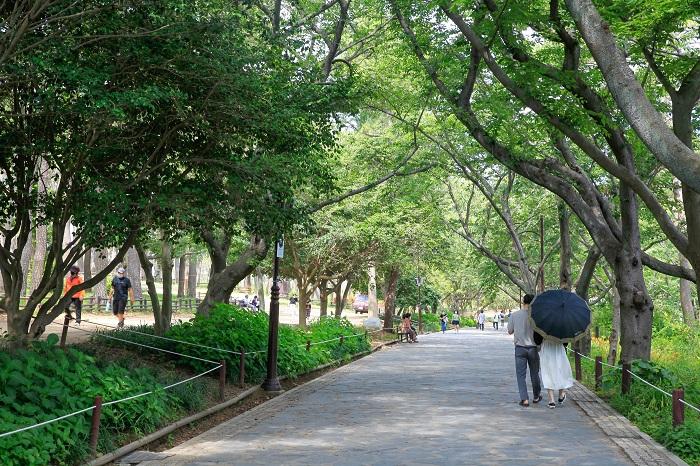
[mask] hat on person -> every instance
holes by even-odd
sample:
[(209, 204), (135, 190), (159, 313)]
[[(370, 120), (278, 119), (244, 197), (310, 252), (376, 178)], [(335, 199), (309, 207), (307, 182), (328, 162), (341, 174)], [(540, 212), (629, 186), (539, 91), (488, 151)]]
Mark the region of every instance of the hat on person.
[(121, 274), (125, 273), (125, 269), (123, 267), (119, 267), (117, 270), (117, 273)]
[(70, 272), (72, 272), (76, 273), (80, 271), (80, 268), (76, 265), (74, 265), (70, 267)]

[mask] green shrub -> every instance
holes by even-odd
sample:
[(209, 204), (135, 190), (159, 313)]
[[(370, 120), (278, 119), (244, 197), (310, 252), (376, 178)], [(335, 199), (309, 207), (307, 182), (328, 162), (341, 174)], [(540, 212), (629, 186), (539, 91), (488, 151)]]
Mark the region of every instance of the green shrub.
[[(686, 409), (685, 424), (676, 428), (671, 427), (672, 409), (671, 398), (638, 380), (633, 377), (630, 393), (624, 396), (620, 394), (621, 378), (621, 371), (608, 368), (604, 368), (602, 384), (599, 394), (604, 398), (618, 411), (638, 427), (690, 464), (700, 465), (700, 418), (694, 410)], [(685, 398), (688, 402), (697, 406), (700, 402), (700, 332), (687, 326), (674, 323), (655, 330), (652, 342), (652, 361), (635, 361), (632, 365), (632, 371), (644, 379), (668, 392), (676, 388), (683, 387), (685, 391)], [(608, 345), (606, 340), (594, 338), (592, 342), (592, 354), (607, 355)]]
[[(239, 375), (239, 355), (219, 351), (215, 348), (238, 352), (243, 350), (247, 353), (258, 352), (254, 354), (246, 354), (245, 362), (246, 380), (260, 382), (266, 374), (266, 352), (269, 322), (267, 313), (254, 313), (236, 306), (225, 304), (218, 304), (210, 312), (209, 317), (196, 316), (192, 321), (178, 323), (171, 328), (167, 336), (174, 339), (206, 345), (212, 348), (195, 347), (183, 344), (175, 344), (176, 351), (214, 361), (225, 359), (227, 363), (227, 373), (231, 380), (237, 380)], [(337, 319), (327, 316), (312, 324), (305, 330), (292, 326), (280, 325), (279, 333), (278, 371), (280, 375), (294, 376), (311, 370), (319, 366), (333, 361), (345, 359), (370, 348), (368, 341), (362, 336), (354, 337), (358, 330), (346, 319)], [(191, 359), (182, 358), (177, 361), (188, 365), (199, 371), (212, 367), (204, 362)], [(311, 346), (311, 350), (307, 352), (305, 346), (308, 339), (313, 343), (338, 338), (342, 335), (346, 337), (342, 345), (339, 340)]]
[[(58, 337), (50, 334), (47, 341), (34, 343), (29, 350), (16, 351), (13, 355), (0, 351), (0, 432), (5, 432), (54, 418), (91, 406), (96, 395), (101, 395), (106, 402), (153, 390), (154, 394), (103, 408), (100, 436), (104, 439), (117, 438), (128, 432), (143, 433), (151, 431), (178, 413), (183, 403), (173, 392), (163, 390), (150, 371), (143, 369), (131, 370), (115, 364), (99, 365), (94, 358), (74, 349), (64, 351), (56, 347)], [(77, 463), (86, 457), (91, 411), (0, 439), (0, 465), (32, 465)]]

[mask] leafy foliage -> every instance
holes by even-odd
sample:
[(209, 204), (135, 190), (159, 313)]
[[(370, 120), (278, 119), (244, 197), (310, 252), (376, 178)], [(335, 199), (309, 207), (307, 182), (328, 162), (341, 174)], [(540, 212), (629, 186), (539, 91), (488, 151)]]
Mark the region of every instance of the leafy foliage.
[[(604, 368), (603, 384), (599, 394), (608, 400), (612, 406), (628, 418), (643, 431), (647, 433), (689, 463), (694, 465), (700, 463), (700, 446), (698, 441), (700, 430), (700, 416), (693, 410), (686, 408), (685, 423), (677, 428), (672, 428), (672, 402), (669, 397), (641, 382), (633, 378), (630, 395), (620, 395), (621, 371)], [(656, 331), (654, 337), (652, 347), (652, 361), (635, 361), (632, 366), (633, 372), (653, 384), (669, 392), (675, 388), (684, 387), (685, 398), (688, 402), (696, 406), (700, 405), (700, 331), (678, 324), (669, 324)], [(592, 347), (593, 353), (604, 354), (608, 351), (607, 341), (594, 338)], [(593, 372), (592, 365), (583, 372), (590, 377)], [(594, 380), (590, 378), (585, 382), (592, 384)]]
[[(192, 396), (192, 384), (186, 384), (176, 391), (162, 391), (164, 384), (155, 378), (151, 370), (143, 368), (128, 368), (118, 364), (105, 364), (74, 348), (64, 352), (56, 346), (58, 339), (53, 333), (45, 342), (35, 342), (30, 350), (22, 350), (12, 354), (0, 352), (0, 431), (5, 432), (55, 418), (91, 406), (95, 396), (100, 395), (105, 402), (151, 391), (150, 395), (103, 408), (100, 431), (101, 445), (104, 449), (114, 448), (111, 443), (129, 433), (145, 434), (152, 431), (187, 408), (196, 407), (198, 396)], [(0, 465), (34, 465), (75, 463), (84, 459), (87, 455), (91, 410), (66, 419), (0, 439)]]
[[(266, 313), (254, 313), (236, 306), (220, 304), (213, 307), (209, 317), (197, 316), (190, 321), (173, 325), (166, 336), (177, 340), (186, 341), (209, 346), (210, 348), (197, 347), (179, 343), (161, 342), (155, 344), (151, 340), (150, 345), (157, 346), (213, 361), (226, 360), (228, 377), (232, 380), (237, 380), (239, 376), (239, 355), (220, 351), (216, 348), (237, 352), (246, 351), (245, 363), (246, 381), (262, 381), (266, 372), (266, 346), (269, 321)], [(346, 319), (325, 318), (311, 324), (306, 331), (296, 327), (281, 325), (279, 331), (278, 371), (280, 375), (294, 376), (312, 370), (317, 367), (334, 361), (346, 359), (358, 353), (369, 350), (369, 344), (363, 334), (358, 337), (357, 329)], [(199, 372), (210, 368), (210, 364), (192, 359), (180, 358), (177, 363), (191, 366)], [(122, 331), (118, 337), (135, 341), (145, 341), (148, 337)], [(310, 351), (305, 350), (307, 339), (312, 342)], [(338, 340), (326, 342), (325, 341), (338, 338), (344, 336), (343, 344)], [(315, 346), (314, 342), (325, 342)], [(123, 345), (116, 341), (114, 345)]]

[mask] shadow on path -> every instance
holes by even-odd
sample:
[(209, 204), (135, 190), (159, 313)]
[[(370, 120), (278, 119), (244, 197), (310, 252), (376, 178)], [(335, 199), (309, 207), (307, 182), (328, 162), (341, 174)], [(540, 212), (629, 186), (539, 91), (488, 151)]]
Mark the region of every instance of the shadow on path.
[(171, 455), (166, 460), (143, 462), (143, 466), (168, 465), (326, 464), (341, 465), (376, 464), (397, 465), (454, 464), (531, 466), (552, 465), (633, 465), (616, 445), (573, 402), (552, 410), (541, 404), (526, 408), (520, 407), (515, 383), (512, 338), (501, 331), (464, 330), (457, 333), (423, 335), (418, 344), (395, 345), (328, 374), (214, 428), (165, 453)]

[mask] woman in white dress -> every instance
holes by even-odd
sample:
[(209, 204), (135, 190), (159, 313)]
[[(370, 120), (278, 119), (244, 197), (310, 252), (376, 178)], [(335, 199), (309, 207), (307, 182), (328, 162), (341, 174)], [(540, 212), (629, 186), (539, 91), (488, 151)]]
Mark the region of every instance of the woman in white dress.
[(554, 390), (558, 390), (558, 402), (561, 406), (566, 398), (566, 389), (570, 388), (573, 384), (572, 370), (563, 345), (564, 344), (545, 338), (541, 346), (540, 355), (540, 368), (543, 387), (547, 390), (549, 401), (548, 407), (553, 408), (557, 407), (554, 401)]

